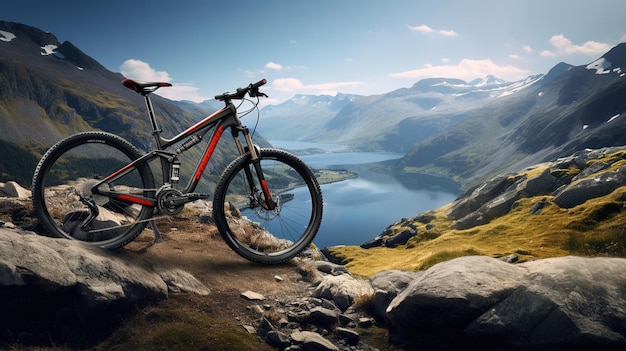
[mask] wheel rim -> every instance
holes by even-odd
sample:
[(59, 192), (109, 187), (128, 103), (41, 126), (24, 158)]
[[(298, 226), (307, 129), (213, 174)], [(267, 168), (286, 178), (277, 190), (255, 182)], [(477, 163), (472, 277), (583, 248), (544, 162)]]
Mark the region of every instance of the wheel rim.
[[(64, 148), (58, 152), (56, 157), (48, 163), (41, 186), (41, 200), (49, 229), (64, 237), (103, 246), (116, 242), (127, 235), (145, 214), (146, 208), (119, 200), (112, 200), (107, 197), (93, 194), (91, 190), (99, 182), (103, 175), (109, 175), (131, 161), (128, 151), (123, 151), (107, 143), (95, 143), (81, 142)], [(101, 189), (134, 192), (142, 194), (143, 181), (139, 172), (136, 168), (113, 183), (100, 184)]]
[[(321, 205), (315, 197), (310, 194), (316, 193), (315, 184), (306, 181), (307, 176), (300, 173), (293, 164), (264, 156), (261, 165), (273, 198), (278, 206), (272, 210), (267, 210), (250, 199), (245, 191), (247, 182), (244, 171), (241, 167), (231, 179), (224, 197), (224, 211), (228, 218), (228, 229), (235, 244), (241, 249), (254, 255), (267, 257), (294, 256), (311, 242), (318, 228), (320, 212), (316, 207)], [(260, 192), (253, 198), (260, 198)]]

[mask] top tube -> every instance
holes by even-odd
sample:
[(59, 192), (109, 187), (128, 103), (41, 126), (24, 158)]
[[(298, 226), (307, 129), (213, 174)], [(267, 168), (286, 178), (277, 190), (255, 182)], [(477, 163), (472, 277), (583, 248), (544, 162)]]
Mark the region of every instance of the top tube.
[(161, 143), (161, 148), (166, 148), (199, 131), (203, 129), (209, 129), (227, 116), (231, 111), (226, 108), (223, 108), (206, 117), (202, 120), (175, 136), (171, 138), (166, 138), (159, 136)]

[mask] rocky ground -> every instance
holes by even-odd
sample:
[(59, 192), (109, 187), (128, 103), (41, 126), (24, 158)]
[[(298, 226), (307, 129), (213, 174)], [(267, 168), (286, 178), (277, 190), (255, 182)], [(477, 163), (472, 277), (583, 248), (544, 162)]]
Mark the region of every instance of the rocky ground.
[[(155, 244), (153, 232), (148, 230), (123, 249), (149, 264), (179, 267), (193, 275), (211, 291), (207, 296), (184, 293), (170, 293), (168, 300), (131, 313), (111, 336), (90, 349), (99, 350), (136, 348), (129, 339), (137, 339), (140, 335), (146, 338), (142, 343), (151, 343), (152, 349), (224, 349), (241, 350), (284, 349), (290, 346), (294, 350), (301, 349), (305, 342), (295, 342), (292, 337), (309, 338), (308, 332), (314, 332), (332, 343), (318, 349), (357, 350), (387, 349), (387, 332), (363, 312), (349, 310), (341, 313), (331, 301), (311, 296), (321, 274), (315, 260), (302, 258), (280, 265), (266, 266), (249, 262), (232, 251), (221, 239), (214, 225), (200, 223), (196, 211), (184, 211), (180, 216), (159, 219), (158, 224), (163, 240)], [(36, 220), (30, 217), (30, 200), (0, 200), (0, 223), (4, 228), (33, 226)], [(174, 334), (171, 318), (180, 318), (181, 333), (204, 334), (194, 347), (169, 346), (161, 341), (165, 334)], [(26, 350), (31, 348), (18, 344), (11, 344), (11, 349)], [(67, 350), (63, 347), (47, 347), (36, 350)], [(332, 323), (323, 322), (325, 318), (333, 319)], [(331, 273), (328, 267), (321, 269)], [(187, 320), (204, 321), (198, 323)]]

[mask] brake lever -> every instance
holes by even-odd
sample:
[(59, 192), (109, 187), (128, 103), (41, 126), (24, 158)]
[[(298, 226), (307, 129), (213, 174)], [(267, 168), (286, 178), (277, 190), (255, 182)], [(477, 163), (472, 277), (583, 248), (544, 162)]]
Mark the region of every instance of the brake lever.
[(257, 90), (251, 91), (250, 91), (249, 95), (252, 97), (269, 97), (266, 94), (261, 92)]

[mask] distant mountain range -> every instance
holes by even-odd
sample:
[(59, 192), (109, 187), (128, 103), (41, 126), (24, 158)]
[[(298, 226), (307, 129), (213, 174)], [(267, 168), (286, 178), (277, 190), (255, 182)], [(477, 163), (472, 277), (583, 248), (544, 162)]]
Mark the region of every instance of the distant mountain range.
[(570, 155), (580, 150), (622, 145), (626, 144), (626, 72), (621, 68), (626, 66), (626, 44), (620, 44), (592, 63), (582, 66), (573, 66), (563, 63), (557, 65), (534, 83), (512, 94), (496, 98), (470, 113), (463, 121), (441, 133), (414, 145), (397, 165), (398, 169), (410, 169), (443, 174), (455, 177), (465, 183), (475, 181), (499, 172), (516, 170), (538, 163)]
[[(400, 173), (423, 172), (451, 177), (468, 186), (497, 172), (512, 170), (570, 154), (581, 149), (625, 144), (626, 77), (622, 68), (626, 66), (626, 44), (621, 44), (587, 65), (577, 67), (561, 62), (545, 74), (534, 76), (515, 82), (506, 82), (493, 76), (467, 82), (458, 79), (434, 78), (420, 80), (412, 86), (379, 95), (365, 96), (341, 94), (334, 96), (297, 95), (282, 104), (263, 107), (257, 132), (268, 140), (295, 140), (345, 144), (355, 149), (400, 152), (407, 154), (393, 168)], [(68, 41), (60, 43), (54, 35), (24, 24), (0, 22), (0, 180), (28, 181), (36, 162), (45, 149), (63, 137), (79, 131), (98, 129), (119, 134), (146, 151), (152, 146), (152, 137), (142, 98), (121, 85), (122, 75), (108, 70)], [(220, 107), (211, 99), (200, 104), (187, 101), (171, 101), (153, 94), (153, 102), (165, 134), (172, 135)], [(225, 162), (228, 155), (216, 155)]]
[(446, 78), (434, 78), (421, 80), (410, 88), (399, 89), (386, 94), (371, 96), (343, 95), (332, 96), (309, 96), (299, 95), (280, 105), (264, 107), (261, 117), (259, 131), (270, 140), (293, 140), (340, 143), (362, 150), (380, 150), (398, 152), (407, 152), (413, 145), (453, 126), (466, 118), (473, 112), (498, 97), (512, 94), (538, 81), (542, 76), (531, 77), (515, 83), (506, 82), (493, 76), (489, 76), (468, 83), (462, 80)]
[(434, 78), (421, 80), (411, 87), (376, 96), (297, 96), (283, 104), (264, 108), (259, 130), (271, 140), (281, 139), (341, 143), (363, 150), (378, 150), (407, 153), (396, 165), (395, 170), (405, 172), (422, 172), (452, 177), (466, 186), (501, 171), (514, 170), (570, 154), (583, 149), (626, 144), (626, 76), (626, 44), (620, 44), (595, 61), (580, 67), (560, 62), (546, 74), (531, 76), (516, 82), (507, 82), (492, 76), (468, 82), (456, 79)]

